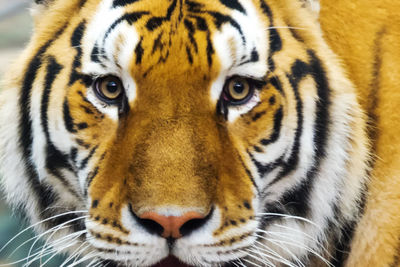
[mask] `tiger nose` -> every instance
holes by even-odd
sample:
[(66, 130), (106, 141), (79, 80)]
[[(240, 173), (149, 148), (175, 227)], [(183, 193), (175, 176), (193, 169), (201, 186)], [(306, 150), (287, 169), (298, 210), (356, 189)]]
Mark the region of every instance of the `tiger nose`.
[(152, 225), (152, 229), (153, 228), (158, 225), (158, 228), (162, 231), (159, 231), (162, 237), (167, 238), (171, 238), (176, 239), (180, 238), (199, 228), (204, 224), (206, 220), (205, 216), (197, 212), (188, 212), (180, 216), (167, 216), (161, 215), (155, 212), (145, 212), (139, 216), (142, 225), (147, 226)]

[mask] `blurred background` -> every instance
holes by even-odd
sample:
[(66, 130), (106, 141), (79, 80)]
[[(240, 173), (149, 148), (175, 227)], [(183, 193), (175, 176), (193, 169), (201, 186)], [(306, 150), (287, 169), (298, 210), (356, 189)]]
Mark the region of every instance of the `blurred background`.
[[(4, 73), (10, 64), (19, 54), (28, 41), (32, 30), (32, 21), (29, 12), (30, 3), (34, 0), (0, 0), (0, 81), (3, 77)], [(27, 227), (20, 215), (16, 212), (14, 213), (9, 209), (4, 201), (4, 195), (0, 194), (0, 267), (19, 267), (24, 265), (27, 261), (23, 260), (29, 253), (30, 248), (33, 243), (35, 235), (30, 231), (26, 231), (21, 234), (13, 242), (6, 246), (7, 242)], [(55, 257), (44, 266), (59, 267), (64, 260), (59, 257)], [(28, 266), (41, 266), (40, 262), (37, 261)], [(33, 239), (22, 247), (18, 247), (29, 239)], [(44, 263), (48, 258), (44, 257), (41, 263)], [(36, 244), (37, 249), (41, 244)]]

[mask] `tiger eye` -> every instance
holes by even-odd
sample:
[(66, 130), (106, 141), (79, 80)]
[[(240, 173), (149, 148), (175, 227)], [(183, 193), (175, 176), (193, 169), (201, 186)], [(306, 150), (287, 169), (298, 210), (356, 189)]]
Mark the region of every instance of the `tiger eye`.
[(124, 90), (121, 80), (117, 77), (113, 76), (108, 76), (100, 78), (95, 82), (95, 87), (97, 96), (102, 100), (106, 102), (111, 102), (116, 100), (119, 99), (122, 94), (123, 94)]
[(248, 79), (242, 77), (237, 76), (230, 78), (226, 83), (224, 89), (225, 96), (230, 103), (235, 105), (243, 104), (249, 100), (253, 94), (253, 92), (254, 86), (250, 83)]

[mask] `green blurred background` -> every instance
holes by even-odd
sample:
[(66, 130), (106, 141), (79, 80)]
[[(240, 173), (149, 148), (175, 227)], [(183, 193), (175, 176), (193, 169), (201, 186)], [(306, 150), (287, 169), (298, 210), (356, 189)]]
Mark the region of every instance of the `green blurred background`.
[[(2, 79), (5, 72), (10, 64), (19, 54), (28, 41), (32, 30), (32, 21), (29, 12), (30, 3), (34, 0), (0, 0), (0, 79)], [(0, 193), (0, 249), (13, 237), (27, 226), (17, 212), (12, 212), (7, 206), (4, 200), (4, 195)], [(24, 265), (26, 261), (18, 263), (10, 264), (26, 257), (33, 242), (31, 242), (18, 249), (12, 255), (12, 252), (27, 240), (35, 236), (32, 232), (28, 231), (20, 235), (18, 239), (5, 247), (0, 253), (0, 267), (4, 266), (11, 267), (19, 267)], [(56, 257), (44, 266), (60, 266), (63, 261), (60, 257)], [(40, 262), (34, 262), (29, 266), (41, 266)], [(45, 258), (42, 262), (46, 262)]]

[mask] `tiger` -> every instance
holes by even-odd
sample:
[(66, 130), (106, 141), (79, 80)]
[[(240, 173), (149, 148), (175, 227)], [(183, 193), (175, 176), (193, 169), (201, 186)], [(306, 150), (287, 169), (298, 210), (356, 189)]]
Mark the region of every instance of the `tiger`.
[(291, 0), (35, 0), (32, 7), (34, 27), (31, 40), (22, 54), (6, 75), (0, 98), (0, 165), (3, 189), (10, 204), (24, 213), (31, 226), (47, 242), (42, 250), (29, 256), (27, 266), (42, 256), (56, 253), (69, 255), (64, 266), (149, 266), (399, 266), (400, 235), (399, 194), (400, 151), (398, 130), (400, 94), (396, 91), (399, 74), (399, 17), (394, 14), (400, 7), (395, 1)]

